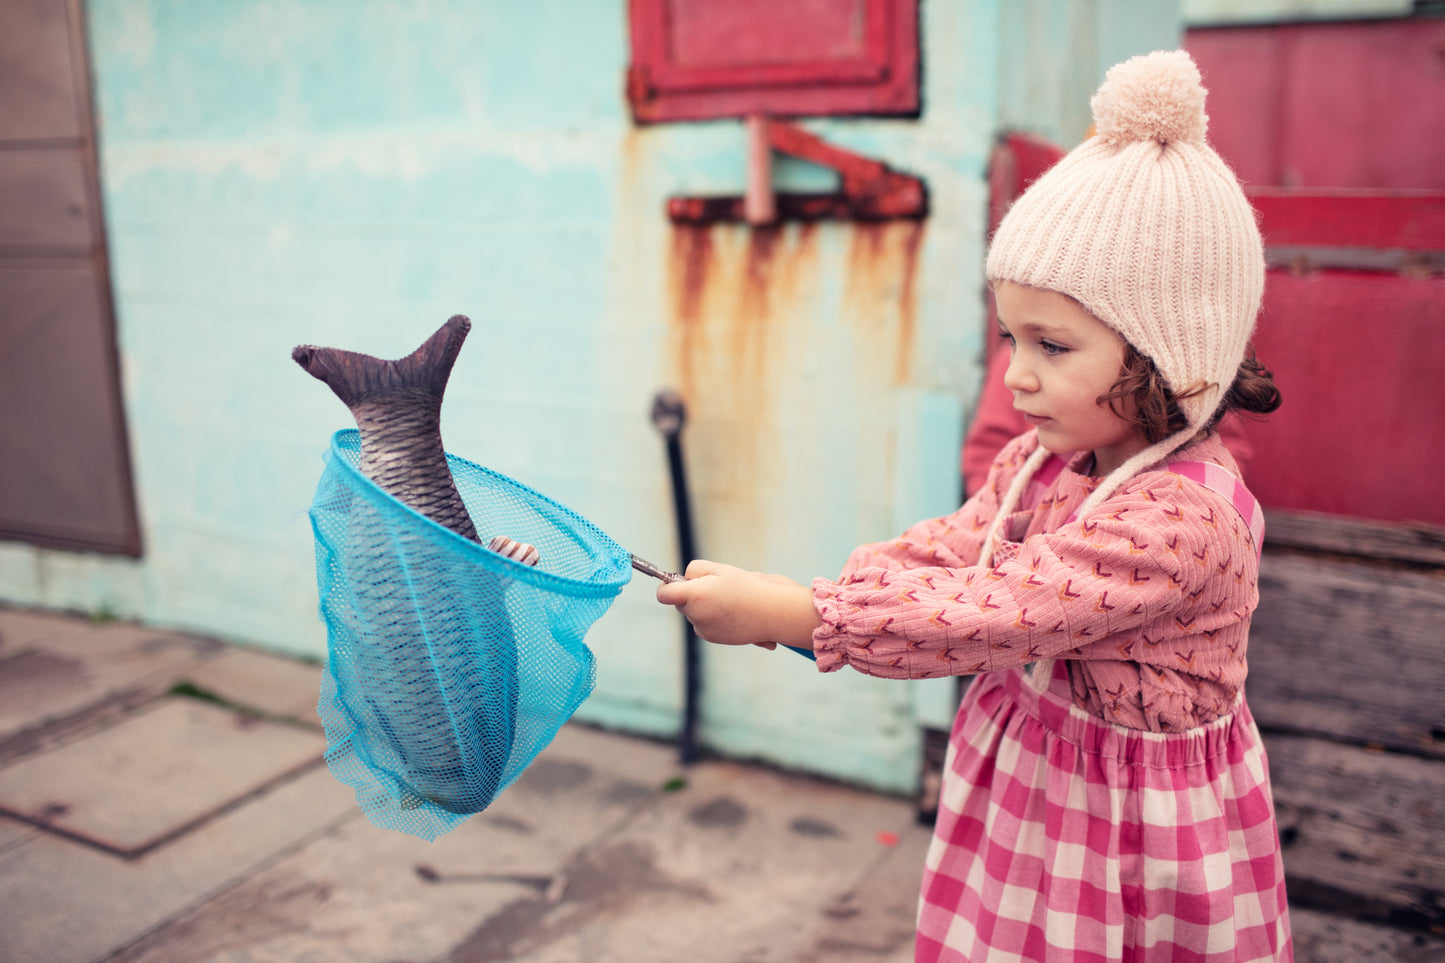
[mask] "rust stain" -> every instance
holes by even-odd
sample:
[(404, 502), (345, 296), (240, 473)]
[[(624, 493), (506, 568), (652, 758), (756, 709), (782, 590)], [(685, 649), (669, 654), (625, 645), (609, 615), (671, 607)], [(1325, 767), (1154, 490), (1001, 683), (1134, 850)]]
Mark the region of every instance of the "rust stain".
[(620, 179), (622, 184), (636, 184), (640, 164), (641, 146), (639, 139), (639, 131), (634, 127), (630, 126), (624, 130), (620, 147)]
[[(841, 225), (796, 224), (758, 229), (736, 224), (671, 225), (667, 250), (667, 304), (670, 364), (674, 382), (688, 404), (691, 457), (696, 465), (697, 487), (724, 543), (706, 551), (725, 551), (740, 562), (767, 553), (770, 530), (789, 521), (771, 516), (766, 492), (800, 481), (774, 477), (797, 443), (798, 421), (789, 417), (788, 404), (812, 411), (816, 398), (800, 396), (813, 379), (882, 400), (893, 387), (908, 384), (917, 349), (919, 261), (927, 226), (921, 221)], [(841, 282), (843, 328), (826, 316), (828, 280)], [(820, 360), (836, 358), (855, 366), (852, 371), (819, 369)], [(842, 252), (821, 243), (826, 236), (847, 241)], [(843, 336), (840, 341), (818, 344), (819, 331)]]
[(734, 223), (708, 226), (672, 225), (668, 253), (669, 334), (673, 369), (688, 409), (700, 494), (714, 501), (714, 511), (723, 511), (729, 549), (743, 556), (765, 550), (769, 527), (763, 494), (774, 487), (785, 419), (778, 406), (797, 383), (789, 376), (797, 362), (798, 333), (810, 319), (811, 270), (816, 261), (815, 230), (794, 225), (756, 229)]
[(779, 267), (786, 259), (781, 228), (747, 229), (729, 225), (711, 226), (673, 225), (668, 272), (676, 364), (685, 397), (705, 388), (720, 402), (726, 398), (730, 410), (765, 417), (768, 382), (769, 345), (787, 309), (779, 303), (780, 276), (794, 274)]
[(758, 426), (769, 420), (768, 402), (770, 385), (768, 374), (769, 340), (777, 326), (787, 321), (775, 307), (773, 285), (780, 230), (774, 226), (747, 230), (737, 286), (737, 304), (729, 333), (729, 357), (731, 370), (737, 375), (738, 388), (754, 394), (743, 403)]
[(926, 228), (923, 221), (880, 222), (853, 224), (848, 254), (847, 276), (844, 288), (845, 303), (861, 326), (860, 338), (872, 344), (864, 356), (876, 363), (890, 362), (891, 384), (906, 385), (910, 376), (916, 337), (917, 311), (917, 276), (918, 258)]
[(757, 319), (766, 319), (769, 308), (769, 289), (774, 269), (773, 258), (778, 246), (780, 227), (761, 227), (749, 231), (742, 281), (742, 295), (740, 307), (747, 316)]
[(713, 243), (710, 230), (705, 227), (680, 227), (673, 230), (673, 262), (675, 285), (674, 291), (677, 319), (687, 324), (692, 324), (698, 321), (713, 256)]
[(713, 243), (710, 229), (703, 227), (673, 226), (668, 271), (676, 357), (680, 382), (678, 389), (685, 399), (691, 399), (696, 389), (696, 359), (702, 322), (702, 311), (713, 261)]
[(809, 222), (799, 226), (793, 256), (785, 263), (788, 270), (783, 273), (781, 280), (789, 292), (795, 291), (801, 273), (805, 270), (812, 270), (816, 265), (816, 242), (817, 224)]
[(901, 275), (898, 301), (899, 309), (899, 352), (895, 368), (895, 383), (900, 384), (907, 383), (911, 371), (912, 357), (916, 339), (917, 307), (917, 280), (918, 258), (926, 228), (926, 221), (906, 222), (901, 240)]

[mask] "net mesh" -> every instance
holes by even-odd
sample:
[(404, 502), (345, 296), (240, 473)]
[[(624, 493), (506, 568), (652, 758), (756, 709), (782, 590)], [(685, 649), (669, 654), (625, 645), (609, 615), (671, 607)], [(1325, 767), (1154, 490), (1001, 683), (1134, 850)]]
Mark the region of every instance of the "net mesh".
[[(318, 709), (329, 742), (325, 757), (335, 777), (354, 788), (359, 805), (374, 824), (431, 840), (485, 807), (527, 767), (590, 693), (595, 681), (595, 659), (582, 639), (632, 576), (628, 553), (585, 519), (519, 482), (454, 456), (447, 456), (456, 483), (483, 544), (475, 543), (428, 519), (381, 490), (359, 471), (359, 434), (345, 429), (334, 436), (310, 512), (315, 541), (321, 616), (328, 630), (328, 651)], [(536, 568), (500, 556), (483, 546), (498, 534), (537, 546), (542, 560)]]

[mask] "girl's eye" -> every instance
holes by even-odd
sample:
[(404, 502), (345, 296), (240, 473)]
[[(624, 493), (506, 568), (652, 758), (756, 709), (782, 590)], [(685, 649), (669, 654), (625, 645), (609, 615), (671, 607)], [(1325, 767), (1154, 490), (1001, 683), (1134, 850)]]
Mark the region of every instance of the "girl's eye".
[(1047, 340), (1041, 340), (1039, 343), (1042, 351), (1047, 355), (1054, 356), (1061, 355), (1068, 352), (1069, 348)]
[(1013, 347), (1015, 338), (1007, 330), (999, 329), (997, 333), (998, 337), (1003, 341)]

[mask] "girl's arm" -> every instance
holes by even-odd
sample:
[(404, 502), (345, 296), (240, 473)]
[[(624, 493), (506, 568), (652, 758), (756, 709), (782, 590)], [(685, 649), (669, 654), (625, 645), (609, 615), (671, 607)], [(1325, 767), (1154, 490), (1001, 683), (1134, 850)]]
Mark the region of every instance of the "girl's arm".
[(1191, 623), (1178, 631), (1205, 632), (1240, 619), (1233, 585), (1253, 579), (1254, 553), (1238, 535), (1237, 515), (1223, 500), (1192, 485), (1181, 490), (1176, 479), (1161, 472), (1152, 485), (1144, 481), (1109, 500), (1098, 514), (1026, 540), (1015, 558), (992, 568), (924, 568), (900, 572), (863, 568), (838, 581), (814, 580), (814, 602), (823, 622), (813, 635), (820, 671), (831, 671), (849, 665), (868, 674), (894, 678), (936, 677), (997, 670), (1069, 653), (1109, 637), (1182, 618)]

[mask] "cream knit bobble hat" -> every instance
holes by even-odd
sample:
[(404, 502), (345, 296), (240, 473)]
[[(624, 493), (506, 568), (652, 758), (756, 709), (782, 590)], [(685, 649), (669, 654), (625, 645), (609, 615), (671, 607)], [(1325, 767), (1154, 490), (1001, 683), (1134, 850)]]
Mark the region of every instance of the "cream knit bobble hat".
[[(1253, 212), (1233, 173), (1206, 142), (1205, 92), (1197, 66), (1184, 51), (1138, 55), (1110, 69), (1091, 103), (1096, 133), (1047, 171), (1013, 204), (993, 237), (986, 264), (987, 279), (1053, 290), (1074, 298), (1152, 361), (1179, 400), (1189, 426), (1135, 455), (1104, 480), (1080, 509), (1081, 518), (1135, 474), (1161, 460), (1191, 439), (1214, 412), (1242, 363), (1261, 302), (1265, 269), (1262, 243)], [(1049, 453), (1040, 449), (1030, 458), (1005, 495), (994, 529), (1014, 510), (1025, 484)]]

